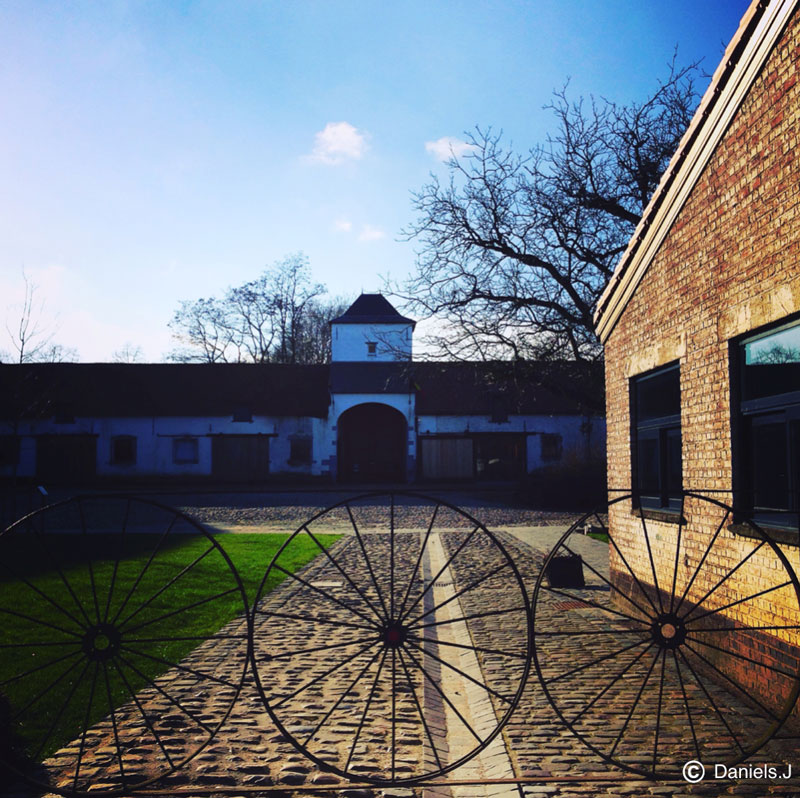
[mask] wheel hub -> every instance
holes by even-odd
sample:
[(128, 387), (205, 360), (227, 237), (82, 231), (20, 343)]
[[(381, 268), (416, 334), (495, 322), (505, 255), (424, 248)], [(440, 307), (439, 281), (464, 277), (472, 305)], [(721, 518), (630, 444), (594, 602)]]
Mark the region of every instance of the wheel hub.
[(683, 620), (674, 613), (666, 613), (657, 617), (653, 622), (651, 626), (651, 631), (654, 642), (663, 648), (670, 649), (676, 649), (685, 641), (687, 630)]
[(88, 628), (82, 640), (82, 646), (85, 654), (91, 661), (98, 662), (107, 661), (116, 655), (121, 647), (121, 635), (118, 629), (110, 623), (100, 623)]
[(396, 649), (401, 647), (407, 638), (408, 628), (398, 621), (392, 621), (382, 630), (382, 638), (385, 646), (389, 648)]

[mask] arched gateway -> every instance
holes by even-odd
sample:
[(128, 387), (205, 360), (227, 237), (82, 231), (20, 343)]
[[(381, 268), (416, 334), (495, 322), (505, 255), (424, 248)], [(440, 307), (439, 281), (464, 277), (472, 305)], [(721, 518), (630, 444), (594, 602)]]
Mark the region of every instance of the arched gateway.
[(354, 406), (343, 413), (338, 419), (337, 432), (338, 446), (337, 450), (339, 479), (343, 481), (373, 482), (406, 481), (406, 455), (407, 421), (401, 412), (387, 405), (375, 402), (369, 402)]

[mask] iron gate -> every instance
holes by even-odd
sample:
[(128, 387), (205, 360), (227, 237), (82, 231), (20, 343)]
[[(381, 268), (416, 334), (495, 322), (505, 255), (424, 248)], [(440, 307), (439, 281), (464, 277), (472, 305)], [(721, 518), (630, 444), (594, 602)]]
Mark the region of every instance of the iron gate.
[[(155, 502), (126, 496), (78, 497), (33, 512), (0, 534), (0, 613), (4, 617), (0, 676), (3, 765), (36, 786), (66, 795), (117, 795), (145, 788), (186, 766), (209, 746), (251, 681), (276, 730), (319, 769), (361, 784), (422, 786), (431, 783), (499, 744), (498, 735), (513, 715), (526, 714), (525, 689), (541, 689), (566, 728), (606, 763), (646, 778), (675, 779), (688, 758), (740, 763), (772, 737), (793, 711), (800, 688), (800, 584), (782, 549), (754, 522), (734, 518), (730, 506), (704, 495), (685, 491), (679, 511), (662, 524), (621, 497), (577, 520), (537, 562), (525, 564), (509, 550), (510, 542), (452, 503), (410, 493), (364, 494), (334, 505), (306, 520), (259, 569), (264, 575), (251, 603), (240, 575), (219, 540), (187, 514)], [(346, 535), (332, 544), (330, 531)]]

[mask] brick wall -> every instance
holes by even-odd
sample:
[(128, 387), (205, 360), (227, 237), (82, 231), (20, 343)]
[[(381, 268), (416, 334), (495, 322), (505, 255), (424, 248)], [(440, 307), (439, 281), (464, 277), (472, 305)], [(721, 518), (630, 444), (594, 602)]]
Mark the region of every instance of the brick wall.
[[(800, 86), (797, 77), (800, 60), (800, 15), (796, 13), (745, 99), (739, 111), (607, 341), (606, 346), (606, 378), (609, 485), (613, 488), (631, 486), (630, 377), (676, 360), (680, 361), (683, 486), (698, 491), (730, 491), (732, 476), (729, 342), (732, 338), (800, 311), (800, 157), (798, 147), (800, 120)], [(707, 563), (692, 588), (691, 597), (700, 597), (754, 546), (724, 525)], [(610, 521), (615, 538), (629, 547), (632, 568), (643, 577), (652, 572), (643, 544), (642, 520), (634, 516), (629, 501), (614, 506)], [(688, 561), (698, 561), (722, 517), (712, 505), (695, 502), (686, 514), (688, 523), (682, 530)], [(726, 622), (786, 624), (789, 589), (725, 612)], [(761, 550), (748, 561), (748, 566), (712, 597), (720, 607), (738, 591), (743, 595), (763, 589), (762, 576), (775, 569), (776, 555)], [(667, 580), (674, 569), (677, 525), (650, 520), (647, 524), (659, 573)], [(792, 630), (752, 643), (760, 662), (796, 661), (798, 635)], [(742, 680), (762, 693), (774, 691), (774, 685), (764, 684), (765, 672), (742, 661)], [(797, 547), (783, 550), (799, 571)], [(729, 504), (731, 493), (712, 494)]]

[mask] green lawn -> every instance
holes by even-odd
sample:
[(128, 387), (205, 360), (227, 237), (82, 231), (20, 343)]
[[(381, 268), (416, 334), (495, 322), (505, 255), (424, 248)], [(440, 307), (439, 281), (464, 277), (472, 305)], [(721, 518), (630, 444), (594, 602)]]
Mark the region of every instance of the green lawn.
[[(57, 533), (38, 537), (30, 533), (3, 537), (0, 553), (0, 721), (8, 714), (13, 737), (38, 762), (78, 735), (81, 728), (109, 715), (109, 694), (115, 707), (126, 702), (150, 680), (167, 669), (244, 610), (235, 580), (223, 557), (205, 536), (182, 534), (163, 539), (159, 534), (139, 533), (126, 535)], [(288, 536), (280, 534), (223, 534), (216, 537), (236, 566), (248, 599), (251, 604), (272, 556)], [(121, 630), (123, 649), (105, 661), (90, 660), (84, 654), (85, 629), (89, 624)], [(299, 535), (280, 561), (287, 570), (297, 570), (321, 552), (312, 542)], [(115, 641), (101, 630), (95, 647), (116, 649)], [(327, 547), (341, 536), (320, 534), (320, 542)], [(278, 572), (267, 588), (272, 589), (284, 576)]]

